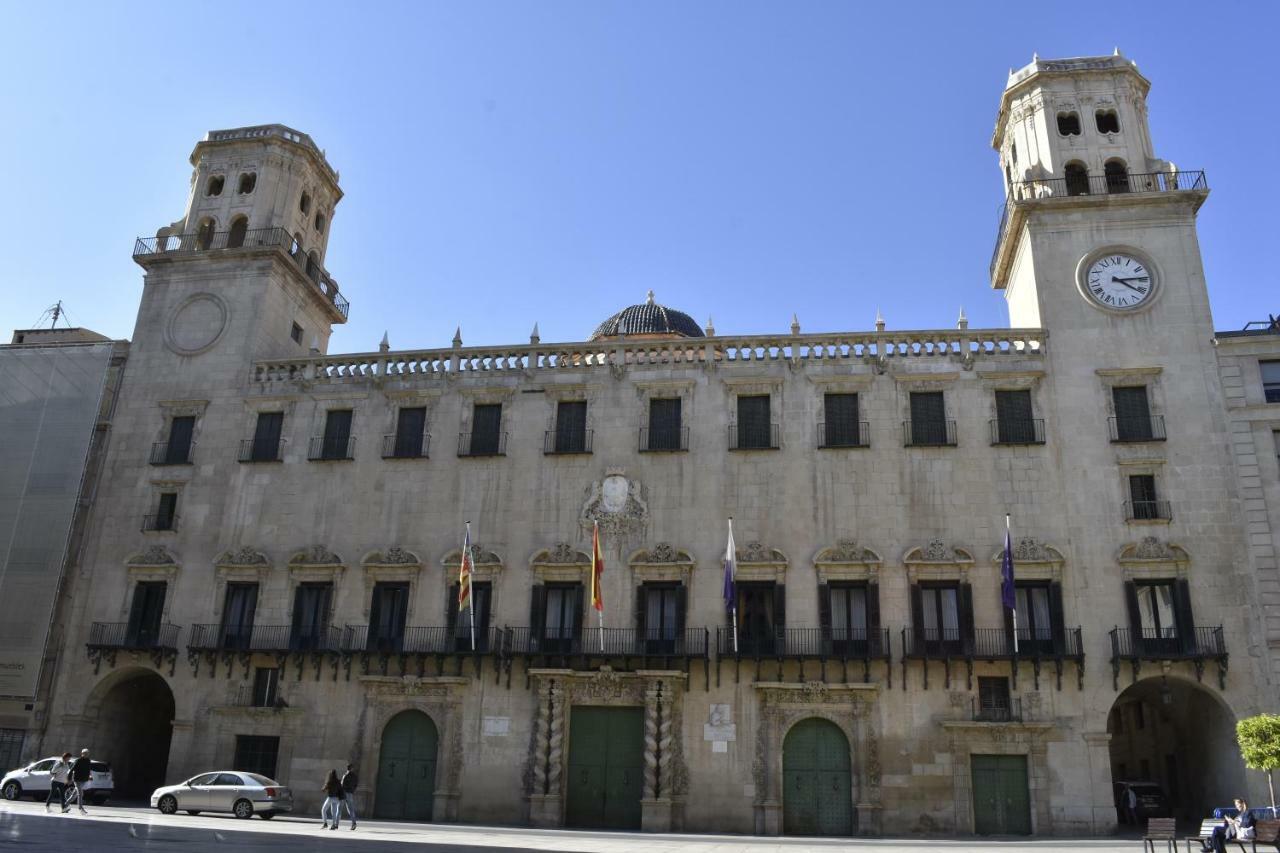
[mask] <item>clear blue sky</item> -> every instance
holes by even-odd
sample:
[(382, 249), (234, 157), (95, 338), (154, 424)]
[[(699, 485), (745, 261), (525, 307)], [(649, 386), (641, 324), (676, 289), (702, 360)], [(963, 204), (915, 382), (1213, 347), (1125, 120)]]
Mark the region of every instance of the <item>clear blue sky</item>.
[(129, 258), (133, 240), (180, 216), (190, 173), (186, 157), (206, 130), (278, 121), (310, 133), (340, 171), (346, 196), (334, 215), (327, 265), (352, 301), (351, 322), (333, 338), (332, 351), (373, 350), (385, 328), (395, 348), (446, 346), (459, 323), (467, 344), (521, 343), (536, 320), (546, 341), (584, 339), (600, 320), (654, 288), (659, 300), (729, 333), (784, 332), (796, 312), (805, 331), (869, 329), (878, 306), (892, 328), (951, 327), (962, 303), (974, 327), (1006, 325), (1004, 302), (986, 280), (1001, 190), (990, 134), (1007, 70), (1042, 57), (1108, 54), (1117, 44), (1153, 82), (1150, 104), (1156, 155), (1207, 173), (1213, 192), (1199, 218), (1216, 326), (1231, 329), (1280, 309), (1272, 258), (1280, 230), (1271, 173), (1280, 135), (1277, 3), (1104, 3), (606, 2), (457, 2), (443, 3), (0, 4), (0, 164), (0, 330), (30, 325), (50, 303), (63, 298), (73, 321), (114, 336), (131, 336), (143, 276)]

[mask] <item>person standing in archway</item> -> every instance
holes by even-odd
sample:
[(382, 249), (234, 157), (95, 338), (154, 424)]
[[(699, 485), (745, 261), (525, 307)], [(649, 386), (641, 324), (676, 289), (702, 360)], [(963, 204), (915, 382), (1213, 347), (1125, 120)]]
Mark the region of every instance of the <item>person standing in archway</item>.
[[(91, 769), (90, 752), (88, 748), (81, 749), (80, 755), (71, 766), (72, 788), (72, 795), (76, 800), (80, 814), (88, 814), (84, 806), (87, 787), (91, 777)], [(68, 797), (67, 804), (69, 808), (70, 797)]]
[(50, 771), (50, 790), (45, 803), (47, 813), (52, 802), (56, 801), (60, 807), (62, 813), (66, 813), (68, 806), (66, 799), (66, 789), (71, 777), (71, 752), (65, 752), (52, 767)]

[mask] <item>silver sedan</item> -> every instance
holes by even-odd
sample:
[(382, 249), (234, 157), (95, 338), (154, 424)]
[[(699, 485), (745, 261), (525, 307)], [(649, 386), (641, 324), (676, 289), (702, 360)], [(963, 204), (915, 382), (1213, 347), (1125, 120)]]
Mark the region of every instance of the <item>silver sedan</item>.
[(260, 774), (238, 771), (218, 771), (198, 775), (182, 783), (156, 789), (151, 796), (151, 806), (166, 814), (174, 814), (181, 809), (195, 816), (203, 811), (232, 813), (238, 818), (247, 819), (256, 814), (264, 819), (269, 819), (279, 813), (292, 811), (292, 790)]

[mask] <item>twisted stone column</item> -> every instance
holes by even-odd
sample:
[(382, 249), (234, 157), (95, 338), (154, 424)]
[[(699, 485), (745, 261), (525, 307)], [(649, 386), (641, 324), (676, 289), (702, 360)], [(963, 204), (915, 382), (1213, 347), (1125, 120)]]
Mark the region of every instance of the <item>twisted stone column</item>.
[(645, 697), (644, 741), (644, 789), (643, 798), (652, 800), (658, 796), (659, 750), (660, 683), (651, 681), (646, 690)]
[(563, 757), (564, 689), (558, 682), (553, 682), (550, 691), (550, 702), (551, 710), (548, 743), (548, 759), (547, 794), (558, 797), (561, 792), (561, 782)]
[(549, 742), (550, 686), (547, 680), (541, 680), (539, 685), (533, 761), (533, 787), (532, 794), (537, 795), (545, 794), (547, 790), (547, 758)]
[(674, 694), (669, 685), (661, 694), (659, 698), (660, 721), (658, 736), (658, 745), (659, 765), (658, 770), (660, 796), (670, 798), (672, 794), (673, 742), (673, 708)]

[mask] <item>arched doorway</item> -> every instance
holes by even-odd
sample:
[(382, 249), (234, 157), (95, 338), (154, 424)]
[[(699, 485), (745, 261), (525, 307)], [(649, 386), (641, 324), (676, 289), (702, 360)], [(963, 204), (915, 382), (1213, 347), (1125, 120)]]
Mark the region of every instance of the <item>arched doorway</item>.
[(93, 759), (111, 763), (116, 798), (148, 798), (154, 789), (165, 784), (175, 706), (174, 696), (166, 681), (152, 670), (138, 670), (118, 673), (119, 679), (105, 691), (98, 710), (95, 742), (84, 744), (69, 744), (65, 747), (76, 753), (82, 747), (89, 747)]
[(1215, 693), (1200, 684), (1180, 679), (1159, 677), (1140, 680), (1123, 691), (1110, 709), (1107, 726), (1113, 785), (1118, 817), (1123, 822), (1127, 816), (1121, 807), (1119, 782), (1144, 782), (1158, 785), (1169, 805), (1171, 815), (1186, 820), (1198, 820), (1217, 806), (1229, 806), (1233, 797), (1246, 795), (1246, 781), (1235, 738), (1235, 715)]
[(436, 775), (438, 732), (436, 726), (427, 714), (413, 709), (398, 714), (389, 721), (383, 732), (379, 760), (374, 811), (376, 818), (421, 821), (431, 821)]
[(783, 747), (783, 833), (798, 835), (846, 836), (853, 834), (850, 749), (847, 738), (837, 725), (825, 719), (811, 718), (797, 723), (786, 735)]

